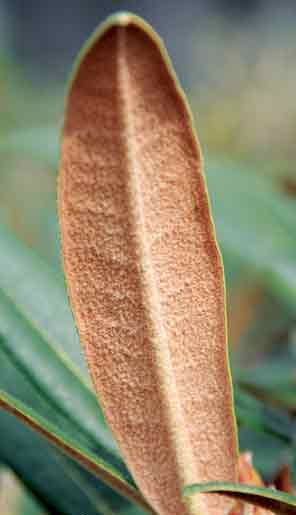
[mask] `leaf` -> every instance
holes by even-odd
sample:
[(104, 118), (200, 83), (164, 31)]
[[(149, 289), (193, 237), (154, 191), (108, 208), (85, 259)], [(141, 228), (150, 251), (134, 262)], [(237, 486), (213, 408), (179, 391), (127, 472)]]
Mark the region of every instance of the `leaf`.
[(0, 459), (8, 465), (51, 514), (80, 515), (84, 513), (88, 515), (107, 515), (106, 505), (117, 513), (118, 509), (123, 507), (128, 515), (131, 504), (102, 483), (95, 477), (48, 442), (40, 435), (21, 422), (15, 417), (0, 409), (0, 424), (2, 437), (0, 441)]
[(149, 513), (154, 513), (139, 492), (124, 477), (121, 472), (100, 458), (94, 456), (85, 448), (57, 428), (52, 424), (38, 416), (34, 411), (16, 399), (0, 391), (0, 407), (13, 415), (46, 438), (51, 443), (58, 447), (62, 451), (107, 484), (116, 491), (137, 503)]
[[(63, 254), (71, 302), (94, 382), (109, 424), (116, 436), (129, 467), (141, 490), (157, 511), (163, 514), (185, 513), (181, 496), (182, 485), (197, 476), (202, 480), (209, 477), (235, 479), (237, 470), (237, 448), (230, 376), (227, 358), (223, 269), (215, 238), (201, 166), (200, 152), (193, 130), (189, 109), (159, 39), (143, 21), (129, 14), (120, 14), (110, 20), (103, 30), (93, 36), (82, 52), (71, 81), (63, 138), (59, 198)], [(207, 513), (217, 513), (217, 505), (204, 496), (202, 504)], [(197, 508), (194, 501), (186, 513), (196, 513)], [(218, 507), (223, 510), (223, 500)]]
[(208, 493), (221, 493), (228, 497), (261, 507), (269, 510), (280, 515), (292, 515), (296, 513), (296, 497), (280, 491), (270, 488), (256, 487), (247, 485), (222, 482), (209, 482), (211, 483), (197, 484), (187, 486), (184, 490), (184, 496), (187, 498), (195, 494)]
[(60, 352), (67, 353), (75, 366), (84, 377), (88, 377), (87, 369), (81, 351), (77, 334), (67, 299), (65, 291), (57, 274), (40, 259), (32, 250), (28, 248), (3, 226), (0, 225), (0, 244), (1, 248), (0, 259), (0, 288), (11, 301), (16, 304), (23, 315), (40, 334), (46, 340)]
[(291, 463), (291, 458), (295, 451), (294, 446), (296, 431), (296, 427), (294, 419), (284, 411), (270, 406), (257, 399), (237, 386), (235, 388), (235, 397), (236, 413), (239, 426), (240, 450), (252, 451), (255, 467), (264, 475), (265, 479), (272, 481), (280, 465), (287, 463)]
[(209, 188), (212, 196), (214, 218), (217, 224), (217, 231), (218, 239), (224, 251), (236, 257), (258, 274), (264, 282), (275, 294), (279, 298), (292, 308), (296, 306), (296, 269), (295, 265), (296, 255), (294, 214), (295, 208), (292, 202), (287, 199), (284, 194), (277, 191), (273, 183), (266, 178), (258, 176), (252, 169), (245, 169), (240, 165), (228, 162), (221, 162), (210, 161), (208, 173)]
[[(40, 407), (44, 412), (45, 416), (49, 417), (48, 407), (53, 408), (56, 418), (59, 414), (59, 424), (66, 425), (67, 431), (71, 434), (84, 436), (91, 448), (96, 448), (100, 453), (105, 452), (117, 455), (117, 450), (110, 438), (100, 414), (100, 409), (94, 396), (84, 385), (71, 369), (67, 367), (60, 356), (40, 335), (33, 327), (28, 324), (17, 308), (2, 294), (0, 288), (0, 332), (2, 333), (1, 350), (18, 369), (23, 371), (25, 375), (43, 398), (44, 408)], [(6, 376), (4, 371), (0, 379), (0, 385), (9, 393), (10, 388), (13, 388), (13, 393), (17, 396), (22, 396), (22, 390), (14, 387), (16, 377)]]
[(292, 443), (294, 440), (296, 432), (296, 425), (292, 418), (284, 411), (270, 407), (252, 396), (236, 386), (235, 391), (235, 396), (236, 412), (239, 423), (258, 431), (265, 432), (275, 436), (285, 442)]
[(291, 457), (294, 452), (294, 444), (296, 432), (296, 427), (294, 419), (284, 411), (270, 406), (255, 398), (236, 385), (235, 390), (235, 397), (236, 413), (239, 426), (240, 447), (241, 451), (244, 450), (252, 451), (255, 465), (265, 478), (272, 480), (277, 472), (279, 465), (291, 462)]
[(267, 356), (264, 362), (245, 370), (241, 369), (236, 369), (236, 377), (239, 384), (252, 391), (257, 392), (261, 392), (265, 398), (276, 400), (278, 404), (287, 408), (295, 409), (296, 405), (296, 395), (295, 388), (296, 380), (295, 376), (296, 364), (296, 355), (292, 344), (272, 354), (271, 356)]
[(11, 154), (17, 154), (21, 156), (26, 156), (30, 158), (37, 159), (53, 167), (57, 167), (58, 153), (58, 139), (59, 133), (58, 128), (49, 126), (50, 127), (41, 127), (21, 129), (9, 132), (5, 135), (1, 137), (0, 150), (2, 154), (6, 153)]
[[(74, 325), (65, 294), (53, 272), (27, 248), (0, 226), (1, 253), (0, 258), (0, 333), (3, 337), (1, 347), (18, 368), (22, 369), (39, 392), (43, 394), (43, 403), (47, 415), (49, 403), (67, 420), (70, 433), (82, 434), (88, 439), (90, 448), (102, 449), (102, 445), (113, 454), (118, 452), (107, 430), (96, 399), (94, 395), (74, 369), (69, 360), (61, 351), (60, 340), (64, 341), (75, 334), (74, 342), (80, 351)], [(0, 386), (9, 392), (11, 387), (14, 387), (13, 394), (19, 397), (22, 393), (22, 386), (16, 392), (13, 375), (7, 377), (3, 371), (0, 377)], [(4, 385), (3, 378), (7, 378)], [(79, 355), (75, 350), (75, 356)]]
[[(0, 258), (11, 256), (10, 262), (12, 266), (0, 271), (0, 282), (3, 278), (4, 288), (0, 289), (0, 334), (2, 338), (0, 342), (0, 387), (32, 407), (47, 419), (56, 424), (69, 435), (74, 437), (91, 451), (103, 456), (118, 467), (129, 478), (126, 468), (118, 456), (117, 450), (103, 421), (95, 396), (74, 372), (70, 362), (60, 355), (59, 345), (52, 346), (53, 340), (48, 341), (47, 328), (43, 326), (43, 320), (47, 320), (48, 314), (46, 310), (49, 303), (37, 300), (43, 297), (42, 288), (46, 286), (46, 293), (50, 299), (53, 290), (53, 301), (58, 309), (67, 304), (65, 293), (59, 286), (55, 275), (20, 242), (14, 239), (7, 231), (2, 231), (7, 237), (2, 239), (2, 253)], [(60, 329), (65, 339), (74, 326), (71, 315), (64, 318), (65, 326)], [(32, 282), (33, 268), (37, 272), (39, 280), (38, 285)], [(58, 323), (63, 324), (62, 308), (57, 316)], [(31, 316), (32, 312), (40, 323), (37, 327)], [(8, 292), (17, 305), (10, 301), (3, 291)], [(32, 270), (31, 278), (26, 274)], [(0, 455), (5, 449), (0, 447)], [(21, 286), (19, 291), (15, 285)], [(67, 322), (72, 325), (67, 328)], [(25, 256), (24, 263), (21, 256)], [(34, 294), (37, 299), (34, 303)]]

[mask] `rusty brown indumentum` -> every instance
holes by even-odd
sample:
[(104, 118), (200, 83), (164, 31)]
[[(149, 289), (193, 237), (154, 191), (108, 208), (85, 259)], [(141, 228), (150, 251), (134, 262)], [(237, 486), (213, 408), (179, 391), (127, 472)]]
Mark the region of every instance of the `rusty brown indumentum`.
[(59, 184), (59, 207), (64, 265), (70, 300), (94, 385), (108, 422), (139, 488), (156, 512), (162, 515), (215, 515), (224, 513), (229, 503), (223, 496), (202, 494), (193, 496), (187, 506), (182, 499), (182, 488), (187, 484), (204, 481), (236, 481), (238, 457), (231, 383), (227, 352), (223, 269), (211, 217), (200, 152), (187, 102), (177, 82), (162, 44), (151, 28), (132, 15), (122, 14), (114, 18), (93, 38), (81, 56), (72, 78), (67, 104), (63, 134)]

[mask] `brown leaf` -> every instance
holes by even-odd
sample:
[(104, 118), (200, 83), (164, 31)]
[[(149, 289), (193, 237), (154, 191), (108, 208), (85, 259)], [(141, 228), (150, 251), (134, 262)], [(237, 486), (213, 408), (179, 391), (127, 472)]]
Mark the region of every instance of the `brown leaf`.
[(70, 298), (95, 387), (109, 424), (113, 431), (128, 465), (138, 485), (155, 510), (162, 515), (191, 514), (216, 515), (224, 512), (229, 501), (220, 496), (195, 495), (188, 506), (183, 505), (181, 492), (184, 485), (197, 481), (220, 480), (236, 481), (237, 447), (226, 341), (223, 269), (211, 218), (198, 143), (194, 134), (189, 110), (159, 39), (140, 19), (130, 15), (120, 15), (112, 20), (84, 52), (72, 80), (65, 120), (59, 188), (59, 206), (64, 264)]

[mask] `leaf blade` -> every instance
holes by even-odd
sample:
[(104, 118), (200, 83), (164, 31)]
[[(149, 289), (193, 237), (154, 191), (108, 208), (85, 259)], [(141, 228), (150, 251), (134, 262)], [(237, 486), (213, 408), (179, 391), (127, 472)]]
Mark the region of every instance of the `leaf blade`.
[(200, 493), (220, 493), (226, 496), (270, 510), (281, 515), (294, 515), (296, 512), (296, 497), (286, 493), (270, 488), (257, 487), (241, 484), (218, 482), (212, 482), (208, 483), (198, 484), (187, 486), (184, 490), (184, 496), (189, 497), (192, 495)]
[(33, 410), (11, 396), (0, 390), (0, 407), (16, 417), (43, 436), (51, 443), (56, 446), (63, 452), (69, 456), (110, 486), (119, 493), (136, 502), (143, 508), (151, 512), (150, 508), (139, 492), (129, 483), (115, 467), (107, 463), (101, 459), (93, 456), (89, 451), (69, 437), (52, 424), (38, 416)]
[[(8, 359), (23, 370), (32, 383), (31, 400), (27, 399), (34, 409), (36, 396), (43, 393), (43, 403), (38, 403), (38, 410), (47, 407), (46, 418), (50, 412), (55, 422), (56, 415), (51, 408), (53, 404), (59, 415), (59, 424), (73, 435), (82, 435), (87, 441), (90, 449), (96, 448), (105, 455), (105, 450), (127, 473), (127, 470), (118, 454), (118, 449), (107, 428), (95, 396), (63, 350), (67, 341), (67, 350), (73, 348), (76, 356), (82, 358), (79, 342), (65, 292), (54, 273), (31, 251), (4, 228), (0, 226), (1, 255), (0, 260), (0, 336), (4, 334), (1, 344), (1, 351), (5, 350)], [(9, 376), (3, 372), (0, 376), (0, 386), (9, 393), (12, 387), (12, 393), (22, 400), (23, 387), (20, 383), (18, 392), (15, 387), (13, 375)], [(34, 275), (37, 280), (33, 283), (31, 279)], [(1, 380), (5, 378), (5, 383)], [(19, 345), (20, 340), (23, 344)]]
[[(45, 402), (49, 403), (73, 424), (73, 428), (77, 427), (77, 431), (85, 435), (90, 442), (90, 446), (104, 447), (112, 454), (117, 454), (118, 452), (112, 441), (100, 414), (100, 409), (95, 397), (92, 393), (68, 367), (59, 354), (31, 328), (17, 308), (3, 294), (0, 288), (0, 318), (1, 348), (24, 373), (39, 392), (43, 394)], [(9, 388), (9, 382), (6, 382), (5, 386)], [(21, 340), (22, 345), (18, 344)], [(2, 381), (0, 377), (0, 386)]]
[[(237, 468), (236, 430), (232, 406), (232, 394), (226, 347), (223, 271), (214, 233), (202, 171), (200, 153), (187, 103), (159, 39), (143, 21), (128, 13), (111, 19), (100, 33), (94, 35), (83, 50), (72, 78), (66, 112), (59, 184), (59, 205), (65, 269), (71, 301), (94, 381), (109, 423), (115, 434), (131, 470), (142, 490), (158, 511), (165, 513), (195, 513), (196, 505), (186, 509), (181, 500), (181, 485), (195, 472), (235, 479)], [(216, 447), (210, 459), (202, 458), (202, 439), (207, 439), (206, 449), (210, 457), (210, 447)], [(207, 438), (202, 431), (205, 419), (211, 435)], [(215, 513), (217, 506), (209, 506), (204, 498), (209, 513)], [(215, 406), (209, 415), (209, 396)], [(184, 356), (180, 351), (180, 339), (184, 346)], [(206, 390), (210, 381), (211, 393)]]
[[(60, 352), (65, 353), (71, 358), (73, 364), (83, 376), (87, 378), (88, 374), (75, 327), (65, 291), (56, 273), (36, 254), (17, 238), (4, 226), (0, 224), (0, 242), (1, 246), (0, 261), (0, 287), (8, 298), (21, 310), (27, 319), (45, 339), (57, 348)], [(34, 282), (31, 281), (34, 276)]]
[(105, 515), (104, 509), (99, 509), (100, 505), (106, 503), (116, 510), (118, 506), (124, 506), (128, 513), (129, 506), (128, 501), (111, 490), (80, 466), (46, 441), (43, 437), (21, 422), (14, 416), (0, 409), (0, 420), (1, 430), (6, 437), (0, 439), (0, 460), (12, 469), (29, 490), (37, 497), (50, 513), (62, 513), (66, 515), (80, 515), (84, 513), (91, 515)]
[[(296, 305), (296, 278), (295, 261), (296, 257), (295, 232), (293, 221), (294, 206), (283, 193), (277, 190), (274, 183), (266, 178), (261, 176), (254, 170), (245, 168), (238, 164), (227, 161), (217, 163), (215, 160), (209, 160), (208, 174), (209, 188), (212, 196), (214, 218), (217, 224), (217, 236), (223, 250), (233, 256), (246, 265), (258, 275), (272, 292), (291, 309)], [(235, 224), (232, 222), (235, 214)]]

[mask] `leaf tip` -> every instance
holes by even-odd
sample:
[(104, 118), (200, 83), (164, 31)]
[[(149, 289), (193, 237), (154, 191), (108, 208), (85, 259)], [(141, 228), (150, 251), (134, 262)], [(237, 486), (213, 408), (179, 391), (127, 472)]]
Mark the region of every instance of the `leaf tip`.
[(107, 18), (98, 28), (96, 32), (99, 36), (105, 33), (114, 28), (121, 28), (125, 29), (130, 28), (138, 28), (160, 44), (161, 40), (151, 25), (145, 20), (141, 17), (129, 11), (118, 11)]
[(111, 20), (112, 24), (115, 24), (120, 26), (125, 27), (129, 25), (133, 22), (135, 18), (137, 18), (134, 14), (128, 11), (120, 11), (111, 16)]

